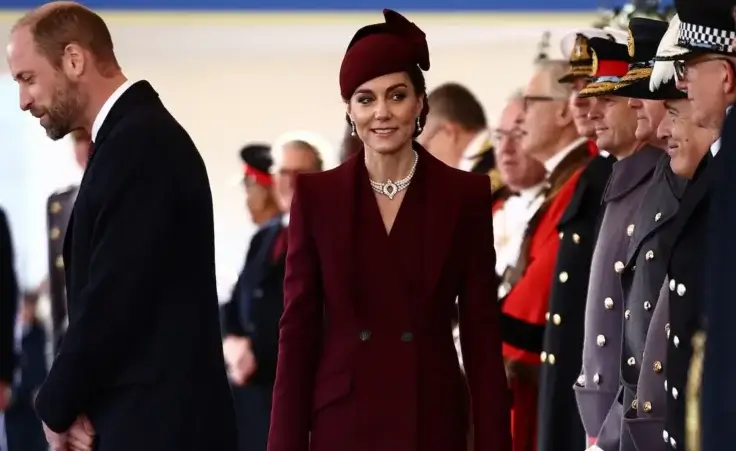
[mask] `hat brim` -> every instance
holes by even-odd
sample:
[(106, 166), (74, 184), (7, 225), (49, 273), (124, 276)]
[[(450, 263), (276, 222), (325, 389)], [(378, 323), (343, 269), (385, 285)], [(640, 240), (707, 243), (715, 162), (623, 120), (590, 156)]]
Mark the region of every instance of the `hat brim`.
[(594, 80), (581, 90), (577, 97), (585, 98), (601, 96), (610, 94), (619, 95), (614, 92), (627, 84), (627, 83), (616, 82), (612, 81), (596, 81)]
[(615, 95), (623, 97), (647, 100), (666, 100), (686, 98), (686, 94), (676, 88), (673, 82), (667, 82), (653, 92), (650, 90), (648, 77), (621, 86), (615, 90)]
[(591, 76), (592, 70), (592, 65), (588, 66), (583, 66), (571, 67), (568, 73), (559, 79), (558, 80), (559, 83), (570, 83), (578, 79), (589, 79), (593, 77)]

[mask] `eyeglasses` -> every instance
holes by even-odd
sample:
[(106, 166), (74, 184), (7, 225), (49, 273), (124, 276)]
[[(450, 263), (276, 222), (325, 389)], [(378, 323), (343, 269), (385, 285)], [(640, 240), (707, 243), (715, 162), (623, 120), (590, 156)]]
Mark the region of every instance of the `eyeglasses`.
[(541, 102), (547, 102), (559, 100), (567, 100), (552, 96), (522, 96), (523, 106), (523, 111), (527, 111), (531, 104)]
[(673, 61), (675, 72), (676, 79), (681, 82), (686, 81), (687, 77), (688, 68), (707, 62), (714, 61), (725, 61), (729, 66), (734, 73), (736, 73), (736, 68), (732, 62), (728, 59), (724, 57), (710, 57), (695, 61), (689, 61), (677, 60)]

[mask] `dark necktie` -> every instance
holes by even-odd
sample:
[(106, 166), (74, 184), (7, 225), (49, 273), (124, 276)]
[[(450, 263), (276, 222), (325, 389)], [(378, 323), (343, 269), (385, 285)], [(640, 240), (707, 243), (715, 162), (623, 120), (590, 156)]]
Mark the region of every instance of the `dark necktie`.
[(279, 232), (274, 241), (274, 244), (272, 249), (271, 260), (275, 263), (285, 256), (287, 249), (287, 228), (283, 227)]

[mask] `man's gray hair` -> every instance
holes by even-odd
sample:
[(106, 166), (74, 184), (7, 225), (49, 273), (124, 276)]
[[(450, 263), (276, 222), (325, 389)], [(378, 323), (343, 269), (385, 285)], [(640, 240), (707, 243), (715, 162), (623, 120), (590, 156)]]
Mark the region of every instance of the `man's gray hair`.
[(524, 92), (523, 88), (519, 87), (519, 88), (514, 89), (507, 99), (508, 102), (515, 101), (520, 101), (524, 99)]
[(536, 70), (546, 75), (545, 82), (547, 84), (548, 94), (553, 97), (559, 99), (568, 99), (572, 94), (572, 84), (568, 83), (559, 83), (559, 79), (566, 75), (569, 71), (570, 65), (567, 60), (557, 59), (552, 59), (548, 60), (542, 60), (536, 63)]

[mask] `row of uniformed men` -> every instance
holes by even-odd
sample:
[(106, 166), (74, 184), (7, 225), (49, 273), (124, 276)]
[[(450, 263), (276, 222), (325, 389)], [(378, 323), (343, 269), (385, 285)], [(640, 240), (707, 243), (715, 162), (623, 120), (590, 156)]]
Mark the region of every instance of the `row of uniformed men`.
[[(686, 434), (686, 409), (697, 410), (697, 395), (685, 400), (688, 383), (699, 380), (699, 375), (687, 376), (694, 347), (703, 328), (706, 266), (712, 258), (704, 244), (714, 223), (709, 218), (709, 205), (722, 171), (724, 157), (719, 158), (720, 134), (729, 106), (736, 101), (734, 1), (709, 2), (676, 1), (677, 15), (669, 24), (662, 20), (635, 18), (630, 21), (628, 36), (612, 30), (578, 30), (563, 40), (563, 51), (570, 55), (571, 72), (560, 81), (575, 85), (571, 106), (576, 110), (578, 131), (607, 151), (585, 163), (564, 213), (556, 223), (559, 238), (546, 322), (541, 328), (541, 366), (536, 432), (537, 448), (541, 450), (576, 449), (630, 450), (685, 449), (699, 449), (698, 421), (690, 421), (694, 428)], [(525, 273), (504, 288), (504, 328), (513, 329), (520, 322), (506, 306), (526, 279), (532, 278), (527, 263)], [(548, 211), (536, 210), (525, 233), (533, 238), (541, 224), (533, 218)], [(528, 259), (530, 250), (522, 245), (518, 259)], [(527, 318), (528, 337), (540, 334), (529, 326), (534, 322)], [(533, 96), (528, 92), (523, 100), (528, 110)], [(515, 429), (515, 442), (525, 442), (520, 431)], [(533, 349), (532, 340), (524, 340), (527, 350)], [(515, 408), (522, 407), (515, 396)]]

